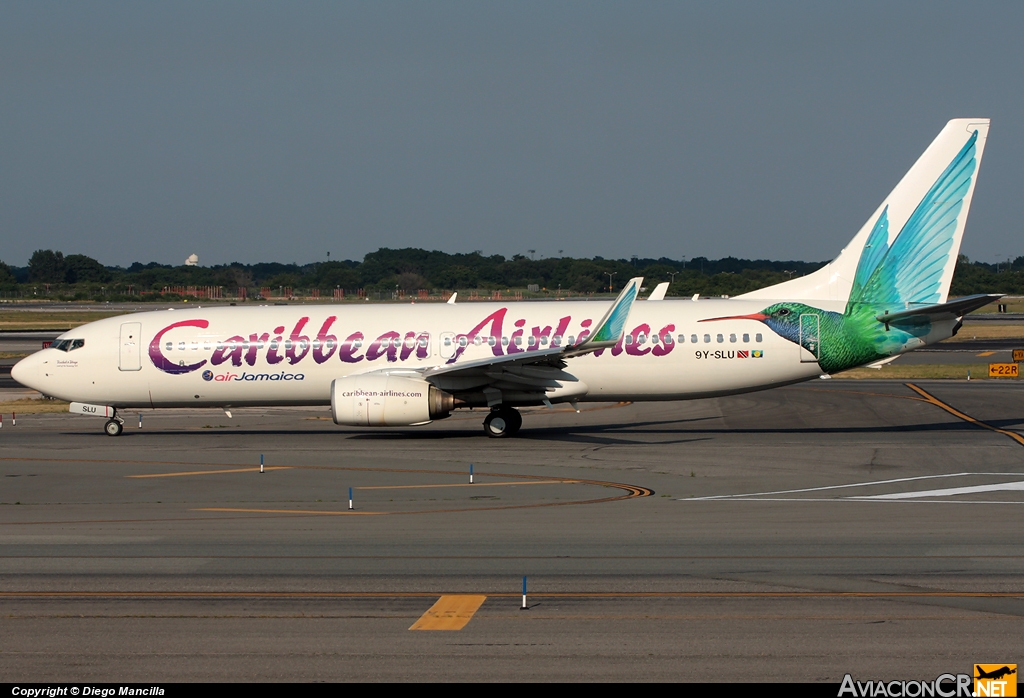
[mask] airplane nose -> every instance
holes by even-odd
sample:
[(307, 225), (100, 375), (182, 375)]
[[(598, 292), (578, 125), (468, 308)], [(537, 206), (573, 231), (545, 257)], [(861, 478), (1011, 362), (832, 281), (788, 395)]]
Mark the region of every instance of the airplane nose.
[(39, 370), (39, 363), (35, 356), (30, 356), (23, 359), (14, 365), (11, 370), (11, 375), (13, 379), (22, 385), (32, 389), (37, 389)]

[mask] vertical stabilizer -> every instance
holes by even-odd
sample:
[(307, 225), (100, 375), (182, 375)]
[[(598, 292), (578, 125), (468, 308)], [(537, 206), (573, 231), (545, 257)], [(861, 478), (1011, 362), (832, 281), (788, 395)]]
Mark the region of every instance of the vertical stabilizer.
[(874, 301), (885, 280), (899, 290), (900, 301), (906, 303), (944, 303), (947, 298), (989, 128), (989, 119), (951, 120), (834, 261), (812, 274), (739, 296), (752, 299), (855, 301)]

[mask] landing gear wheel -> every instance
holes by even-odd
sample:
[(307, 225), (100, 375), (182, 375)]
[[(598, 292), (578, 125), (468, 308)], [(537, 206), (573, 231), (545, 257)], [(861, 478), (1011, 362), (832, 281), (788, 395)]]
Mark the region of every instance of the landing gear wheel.
[(121, 421), (114, 419), (110, 419), (104, 426), (105, 433), (110, 436), (120, 436), (123, 430), (123, 424)]
[(491, 411), (485, 419), (483, 424), (485, 432), (489, 437), (496, 438), (505, 438), (513, 436), (518, 432), (522, 424), (522, 418), (519, 412), (512, 408), (504, 407)]

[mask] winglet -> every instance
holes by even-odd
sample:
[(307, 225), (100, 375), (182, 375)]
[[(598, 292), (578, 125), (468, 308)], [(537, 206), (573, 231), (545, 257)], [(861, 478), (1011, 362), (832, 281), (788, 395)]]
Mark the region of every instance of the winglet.
[(574, 353), (578, 350), (583, 350), (584, 353), (604, 347), (610, 347), (616, 344), (622, 335), (633, 303), (637, 297), (643, 277), (635, 277), (628, 282), (617, 298), (612, 306), (597, 325), (597, 329), (582, 344), (572, 348)]
[(669, 282), (662, 282), (657, 285), (652, 293), (648, 296), (647, 300), (654, 301), (659, 301), (665, 298), (669, 286)]
[(457, 292), (453, 292), (453, 293), (450, 297), (447, 302), (447, 304), (456, 304)]

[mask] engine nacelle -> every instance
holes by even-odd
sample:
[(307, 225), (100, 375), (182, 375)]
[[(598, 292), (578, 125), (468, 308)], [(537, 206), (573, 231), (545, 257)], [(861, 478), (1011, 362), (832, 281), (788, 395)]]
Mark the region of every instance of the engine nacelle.
[(452, 395), (419, 378), (378, 374), (365, 374), (336, 379), (332, 382), (331, 391), (332, 418), (336, 424), (354, 426), (407, 426), (427, 423), (433, 420), (448, 417), (454, 406), (454, 399)]

